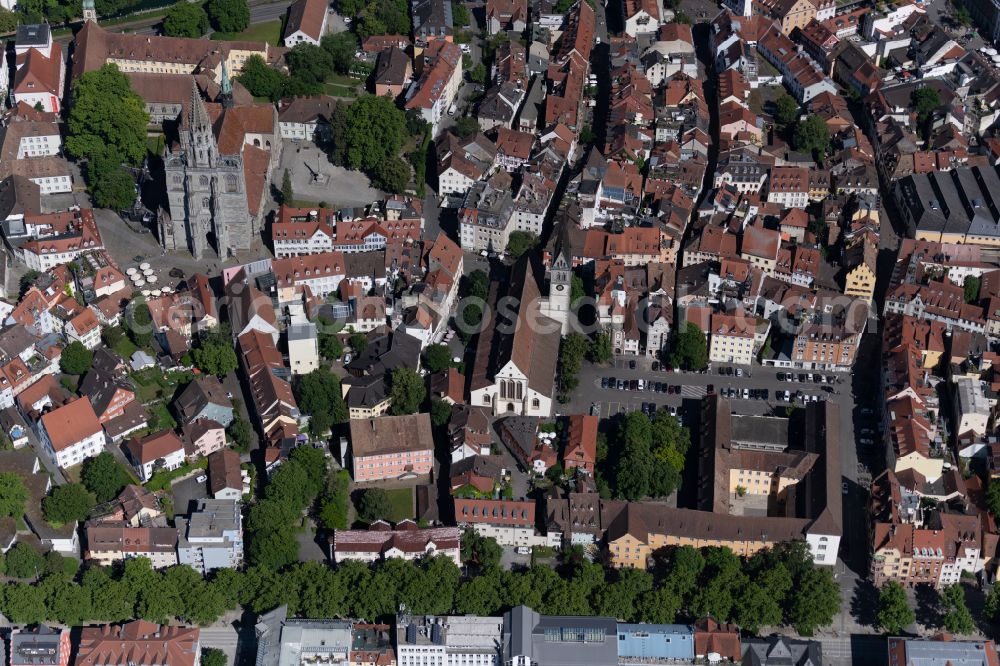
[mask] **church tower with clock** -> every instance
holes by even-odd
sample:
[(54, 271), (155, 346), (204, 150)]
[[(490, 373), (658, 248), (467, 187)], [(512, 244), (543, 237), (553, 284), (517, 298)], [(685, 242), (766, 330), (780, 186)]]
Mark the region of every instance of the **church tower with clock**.
[(572, 280), (572, 265), (564, 250), (558, 254), (552, 262), (548, 272), (548, 294), (540, 309), (542, 314), (562, 324), (562, 335), (566, 335), (570, 330), (569, 326), (571, 313), (570, 307)]

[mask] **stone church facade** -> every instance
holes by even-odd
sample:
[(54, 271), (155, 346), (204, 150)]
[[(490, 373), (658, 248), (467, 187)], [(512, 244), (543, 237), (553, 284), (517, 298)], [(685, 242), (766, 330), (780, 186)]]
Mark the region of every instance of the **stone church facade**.
[(169, 146), (163, 159), (169, 211), (161, 210), (159, 216), (160, 240), (166, 250), (189, 250), (196, 259), (217, 255), (223, 259), (241, 251), (250, 251), (259, 245), (269, 175), (280, 156), (277, 113), (270, 105), (234, 106), (230, 103), (204, 103), (196, 85), (192, 82), (191, 99), (179, 122), (179, 143)]

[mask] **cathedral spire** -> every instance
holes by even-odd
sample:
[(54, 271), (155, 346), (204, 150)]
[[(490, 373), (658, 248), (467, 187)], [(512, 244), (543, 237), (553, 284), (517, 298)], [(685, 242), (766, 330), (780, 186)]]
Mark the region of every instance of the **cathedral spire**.
[(192, 80), (191, 102), (189, 112), (189, 125), (192, 130), (197, 130), (210, 126), (208, 115), (203, 103), (201, 97), (195, 78), (192, 76)]

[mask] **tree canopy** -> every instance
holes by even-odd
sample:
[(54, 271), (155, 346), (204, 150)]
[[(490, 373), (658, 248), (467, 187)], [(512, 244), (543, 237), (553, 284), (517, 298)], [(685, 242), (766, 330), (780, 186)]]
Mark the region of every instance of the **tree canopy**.
[(633, 501), (649, 497), (659, 498), (669, 496), (679, 487), (686, 454), (690, 446), (690, 434), (665, 409), (655, 412), (652, 421), (641, 411), (630, 412), (620, 422), (616, 435), (616, 444), (619, 454), (614, 476), (616, 494), (621, 498)]
[(230, 33), (241, 32), (248, 27), (250, 20), (250, 12), (247, 0), (209, 0), (207, 4), (207, 12), (212, 24), (217, 30)]
[(404, 367), (398, 367), (391, 372), (390, 379), (390, 393), (391, 405), (390, 410), (393, 415), (413, 414), (418, 411), (426, 396), (426, 389), (423, 377), (414, 370)]
[(784, 93), (779, 96), (775, 102), (776, 111), (775, 116), (775, 120), (781, 125), (786, 126), (792, 126), (797, 121), (800, 111), (800, 107), (798, 103), (789, 93)]
[(20, 518), (24, 514), (25, 506), (29, 498), (29, 493), (20, 475), (13, 472), (0, 472), (0, 517)]
[(208, 14), (200, 4), (188, 2), (178, 2), (169, 8), (164, 18), (163, 27), (165, 36), (177, 37), (198, 38), (204, 36), (210, 28)]
[(247, 58), (240, 74), (237, 79), (251, 94), (257, 97), (264, 97), (275, 102), (283, 96), (286, 86), (287, 75), (269, 66), (260, 55), (254, 54)]
[(975, 622), (966, 604), (964, 588), (959, 584), (946, 587), (940, 594), (940, 600), (942, 624), (947, 631), (953, 634), (960, 634), (965, 635), (972, 634), (975, 630)]
[(224, 377), (231, 372), (235, 371), (238, 366), (238, 361), (235, 350), (232, 345), (213, 340), (204, 342), (192, 351), (195, 364), (202, 371), (220, 378)]
[(391, 502), (388, 493), (384, 490), (380, 488), (369, 488), (362, 491), (358, 507), (358, 514), (361, 519), (369, 523), (386, 519), (390, 516), (392, 509)]
[(98, 503), (108, 502), (116, 497), (131, 481), (128, 471), (118, 462), (110, 452), (102, 451), (101, 453), (84, 461), (81, 474), (81, 481), (88, 491), (94, 494), (95, 498)]
[(345, 423), (348, 419), (347, 408), (342, 395), (340, 379), (327, 368), (317, 368), (306, 375), (300, 376), (294, 386), (299, 407), (304, 413), (314, 415), (321, 412), (325, 412), (329, 418), (329, 422), (334, 424)]
[(822, 160), (830, 148), (830, 136), (829, 129), (825, 121), (820, 115), (811, 114), (796, 124), (793, 140), (796, 150), (808, 153), (818, 160)]
[(538, 244), (539, 240), (538, 236), (531, 232), (521, 231), (514, 231), (510, 233), (506, 249), (511, 258), (517, 260), (524, 254), (533, 248)]
[(708, 352), (706, 336), (697, 325), (687, 321), (682, 330), (675, 334), (669, 360), (671, 366), (688, 370), (700, 370), (706, 368), (708, 361)]
[(890, 635), (899, 635), (904, 629), (915, 621), (915, 614), (909, 604), (905, 590), (901, 584), (895, 581), (888, 581), (880, 588), (876, 624), (881, 630)]
[(423, 363), (429, 372), (436, 373), (448, 369), (451, 365), (451, 353), (447, 345), (441, 344), (434, 344), (429, 346), (425, 349)]
[(90, 369), (93, 359), (93, 353), (89, 350), (79, 341), (73, 341), (64, 348), (60, 358), (60, 368), (65, 374), (80, 375), (85, 373)]
[(42, 504), (43, 513), (46, 520), (53, 524), (62, 524), (81, 521), (86, 519), (90, 511), (96, 505), (96, 497), (81, 483), (70, 483), (54, 487), (49, 496), (43, 499)]
[(112, 162), (138, 165), (146, 153), (145, 141), (149, 119), (142, 98), (132, 90), (127, 76), (121, 72), (115, 64), (108, 63), (96, 70), (84, 73), (73, 83), (72, 90), (73, 101), (67, 121), (66, 149), (75, 158), (92, 160), (99, 156), (105, 157)]

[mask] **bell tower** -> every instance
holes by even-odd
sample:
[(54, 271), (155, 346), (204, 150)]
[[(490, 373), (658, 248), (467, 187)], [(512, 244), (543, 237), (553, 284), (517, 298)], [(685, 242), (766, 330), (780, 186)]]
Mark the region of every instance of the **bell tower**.
[(84, 23), (92, 21), (96, 23), (98, 18), (96, 13), (95, 0), (83, 0), (82, 5), (82, 14)]
[(553, 261), (550, 269), (547, 316), (561, 323), (563, 335), (569, 332), (570, 305), (572, 286), (572, 266), (564, 251), (559, 253)]

